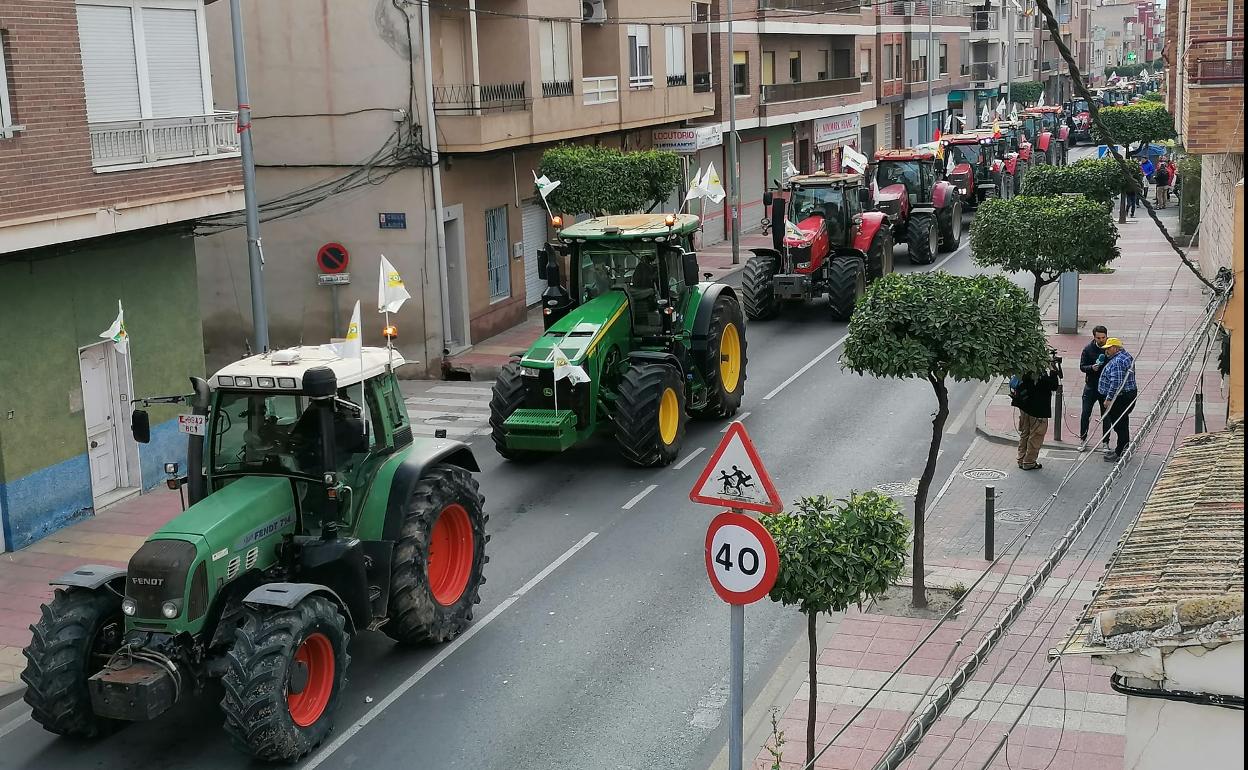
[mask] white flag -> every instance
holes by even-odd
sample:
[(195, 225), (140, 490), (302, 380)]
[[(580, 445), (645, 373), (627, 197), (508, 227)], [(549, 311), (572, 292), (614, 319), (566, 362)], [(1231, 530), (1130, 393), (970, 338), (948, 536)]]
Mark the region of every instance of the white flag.
[(1042, 91), (1037, 102), (1036, 107), (1040, 107), (1044, 106), (1044, 95), (1043, 91)]
[(561, 184), (561, 181), (556, 180), (552, 181), (545, 175), (538, 177), (534, 171), (535, 184), (543, 200), (547, 198), (549, 194)]
[(706, 191), (703, 185), (703, 180), (700, 166), (695, 172), (694, 176), (690, 183), (684, 200), (687, 201), (697, 199), (705, 196)]
[(715, 170), (715, 164), (713, 163), (706, 167), (706, 175), (702, 177), (702, 188), (705, 192), (706, 197), (710, 198), (712, 203), (722, 203), (724, 199), (728, 197), (728, 193), (724, 192), (724, 183), (719, 180), (719, 172)]
[(980, 120), (980, 126), (987, 124), (991, 120), (991, 116), (987, 105), (985, 105), (981, 113)]
[(1004, 98), (1000, 99), (996, 109), (996, 113), (998, 117), (1004, 117), (1006, 113), (1006, 103)]
[(1010, 118), (1011, 121), (1015, 121), (1018, 120), (1019, 114), (1018, 109), (1018, 105), (1014, 104), (1011, 109)]
[(361, 318), (360, 301), (356, 301), (344, 340), (333, 346), (334, 352), (342, 359), (357, 358), (362, 357)]
[(804, 236), (798, 225), (794, 223), (786, 218), (785, 223), (785, 235), (787, 238), (802, 239)]
[(859, 173), (865, 173), (868, 160), (866, 156), (850, 146), (846, 145), (842, 147), (842, 164), (854, 169)]
[(378, 313), (396, 313), (405, 301), (411, 297), (404, 284), (399, 274), (387, 259), (381, 254), (378, 297)]
[(590, 378), (581, 366), (572, 365), (566, 357), (561, 352), (556, 352), (554, 359), (554, 366), (553, 375), (556, 382), (565, 378), (569, 379), (572, 384), (577, 384), (589, 382)]
[(795, 176), (799, 175), (799, 171), (791, 160), (786, 162), (784, 173), (786, 180)]
[(880, 191), (875, 173), (871, 178), (871, 186), (872, 200), (877, 202), (879, 201)]
[(115, 350), (124, 355), (128, 355), (128, 347), (129, 337), (124, 324), (124, 312), (120, 300), (118, 300), (118, 313), (110, 328), (98, 335), (102, 339), (111, 340), (114, 344)]

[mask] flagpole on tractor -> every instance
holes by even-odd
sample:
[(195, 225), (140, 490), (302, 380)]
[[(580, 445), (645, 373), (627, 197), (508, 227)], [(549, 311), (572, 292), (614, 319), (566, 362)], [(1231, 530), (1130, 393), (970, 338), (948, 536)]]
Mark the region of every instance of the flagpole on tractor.
[(730, 192), (729, 203), (731, 218), (731, 241), (732, 265), (740, 264), (739, 183), (739, 173), (737, 159), (737, 141), (735, 95), (735, 66), (733, 62), (734, 33), (733, 28), (733, 0), (727, 0), (726, 5), (727, 22), (726, 33), (729, 56), (729, 131), (728, 154)]

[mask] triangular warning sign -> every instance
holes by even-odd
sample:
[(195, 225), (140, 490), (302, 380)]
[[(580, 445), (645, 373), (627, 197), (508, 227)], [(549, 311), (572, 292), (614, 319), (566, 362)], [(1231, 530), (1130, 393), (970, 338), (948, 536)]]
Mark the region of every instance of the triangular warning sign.
[(778, 493), (742, 423), (734, 420), (729, 426), (721, 442), (691, 490), (690, 499), (696, 502), (752, 510), (764, 513), (778, 513), (783, 507)]

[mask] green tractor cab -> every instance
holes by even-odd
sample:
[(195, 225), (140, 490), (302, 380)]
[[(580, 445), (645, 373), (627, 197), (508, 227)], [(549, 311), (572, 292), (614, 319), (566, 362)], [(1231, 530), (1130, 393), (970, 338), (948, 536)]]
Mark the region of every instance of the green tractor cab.
[[(495, 447), (504, 458), (519, 459), (564, 451), (607, 429), (614, 434), (620, 453), (631, 462), (643, 466), (667, 465), (678, 455), (688, 416), (718, 419), (732, 417), (740, 406), (746, 375), (746, 345), (743, 313), (735, 291), (725, 284), (699, 281), (698, 263), (689, 240), (700, 224), (694, 215), (637, 214), (595, 218), (559, 230), (557, 241), (539, 252), (539, 269), (549, 286), (543, 296), (545, 332), (527, 351), (502, 368), (492, 391), (490, 424)], [(561, 263), (567, 261), (566, 282)]]
[[(186, 403), (204, 419), (203, 434), (189, 436), (187, 477), (169, 479), (173, 489), (185, 486), (190, 505), (139, 548), (125, 569), (89, 564), (62, 577), (32, 632), (23, 679), (33, 718), (53, 733), (80, 738), (97, 737), (128, 722), (154, 719), (214, 678), (222, 680), (225, 728), (239, 749), (261, 759), (292, 762), (307, 754), (329, 735), (345, 687), (349, 638), (359, 631), (380, 630), (405, 645), (447, 642), (468, 627), (483, 579), (487, 518), (473, 473), (479, 468), (468, 446), (454, 441), (413, 438), (394, 370), (405, 362), (397, 353), (371, 347), (344, 359), (329, 347), (307, 346), (250, 357), (225, 367), (208, 381), (192, 377), (193, 395), (137, 399), (141, 403)], [(137, 441), (148, 441), (148, 413), (138, 408), (131, 424)]]

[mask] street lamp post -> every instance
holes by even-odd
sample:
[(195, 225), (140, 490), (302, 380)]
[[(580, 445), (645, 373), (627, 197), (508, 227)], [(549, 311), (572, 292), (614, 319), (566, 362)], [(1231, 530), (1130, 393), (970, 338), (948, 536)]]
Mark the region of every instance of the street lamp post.
[(733, 0), (727, 0), (726, 5), (727, 20), (726, 31), (729, 65), (729, 123), (728, 164), (730, 227), (732, 265), (740, 264), (740, 237), (739, 208), (740, 202), (739, 187), (738, 154), (736, 124), (735, 89), (736, 84), (733, 42)]

